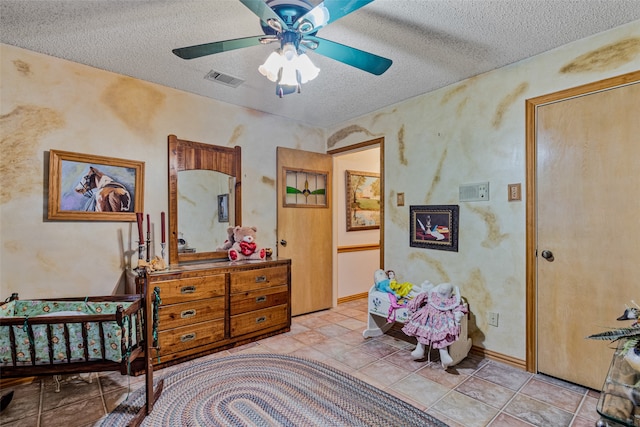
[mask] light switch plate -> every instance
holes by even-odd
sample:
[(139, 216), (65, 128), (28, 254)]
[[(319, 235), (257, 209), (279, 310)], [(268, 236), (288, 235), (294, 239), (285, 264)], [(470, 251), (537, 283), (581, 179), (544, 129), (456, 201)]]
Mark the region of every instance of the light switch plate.
[(489, 325), (491, 326), (498, 327), (498, 325), (499, 313), (495, 312), (487, 312), (488, 322)]
[(520, 182), (515, 184), (508, 184), (508, 201), (518, 201), (522, 199), (521, 190), (521, 186)]
[(404, 206), (405, 202), (405, 200), (404, 193), (397, 193), (397, 206)]

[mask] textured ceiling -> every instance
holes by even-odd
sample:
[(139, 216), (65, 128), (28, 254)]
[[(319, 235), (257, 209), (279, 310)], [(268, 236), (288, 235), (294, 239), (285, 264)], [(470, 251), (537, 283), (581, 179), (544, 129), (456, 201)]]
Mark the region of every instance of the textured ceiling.
[[(379, 77), (313, 53), (308, 55), (321, 70), (319, 77), (302, 87), (302, 93), (288, 95), (281, 99), (276, 96), (274, 84), (258, 73), (257, 68), (274, 49), (274, 45), (256, 46), (186, 61), (172, 54), (173, 48), (262, 34), (259, 19), (238, 0), (179, 1), (115, 0), (56, 1), (0, 1), (0, 42), (201, 95), (229, 103), (283, 116), (315, 126), (328, 127), (470, 77), (520, 60), (605, 30), (640, 19), (640, 0), (377, 0), (320, 30), (318, 36), (392, 59), (394, 65)], [(245, 80), (239, 87), (233, 88), (203, 79), (211, 69)]]

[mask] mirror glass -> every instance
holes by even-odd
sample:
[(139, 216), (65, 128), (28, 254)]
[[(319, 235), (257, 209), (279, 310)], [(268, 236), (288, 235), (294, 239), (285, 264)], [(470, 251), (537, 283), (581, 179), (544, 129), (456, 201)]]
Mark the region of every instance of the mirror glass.
[(187, 170), (178, 172), (178, 240), (178, 253), (214, 252), (222, 245), (227, 235), (227, 228), (234, 225), (234, 197), (233, 190), (235, 182), (235, 178), (219, 172), (204, 170)]
[(197, 261), (228, 260), (227, 251), (216, 250), (226, 241), (228, 226), (241, 224), (241, 148), (237, 146), (232, 148), (178, 139), (175, 135), (169, 135), (168, 153), (169, 167), (169, 265)]

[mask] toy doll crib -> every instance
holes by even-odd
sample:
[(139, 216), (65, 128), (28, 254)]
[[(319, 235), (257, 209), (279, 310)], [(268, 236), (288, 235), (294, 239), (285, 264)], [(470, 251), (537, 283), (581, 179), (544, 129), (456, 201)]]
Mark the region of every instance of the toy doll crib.
[[(388, 293), (377, 290), (374, 284), (369, 291), (368, 296), (368, 323), (367, 328), (363, 332), (363, 337), (367, 338), (381, 336), (392, 328), (395, 322), (405, 324), (410, 316), (406, 306), (395, 306), (393, 305)], [(455, 365), (467, 357), (472, 345), (472, 340), (468, 336), (468, 315), (464, 315), (460, 322), (460, 334), (458, 340), (448, 347), (449, 353), (453, 361), (449, 366)], [(467, 302), (462, 298), (464, 305), (468, 307)]]
[(163, 381), (159, 381), (154, 393), (150, 348), (153, 343), (153, 332), (147, 325), (152, 323), (152, 309), (145, 306), (145, 298), (139, 295), (29, 300), (18, 300), (18, 294), (14, 294), (0, 306), (0, 367), (3, 377), (29, 377), (41, 375), (56, 375), (119, 370), (123, 375), (141, 371), (145, 373), (146, 404), (142, 406), (130, 425), (138, 425), (152, 411), (153, 405), (162, 391)]

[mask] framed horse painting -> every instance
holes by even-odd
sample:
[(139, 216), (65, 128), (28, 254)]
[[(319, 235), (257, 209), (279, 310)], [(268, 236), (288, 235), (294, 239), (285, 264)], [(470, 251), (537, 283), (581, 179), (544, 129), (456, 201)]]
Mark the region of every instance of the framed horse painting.
[(144, 170), (144, 162), (54, 150), (50, 150), (49, 167), (48, 220), (111, 221), (136, 221), (135, 212), (143, 212)]

